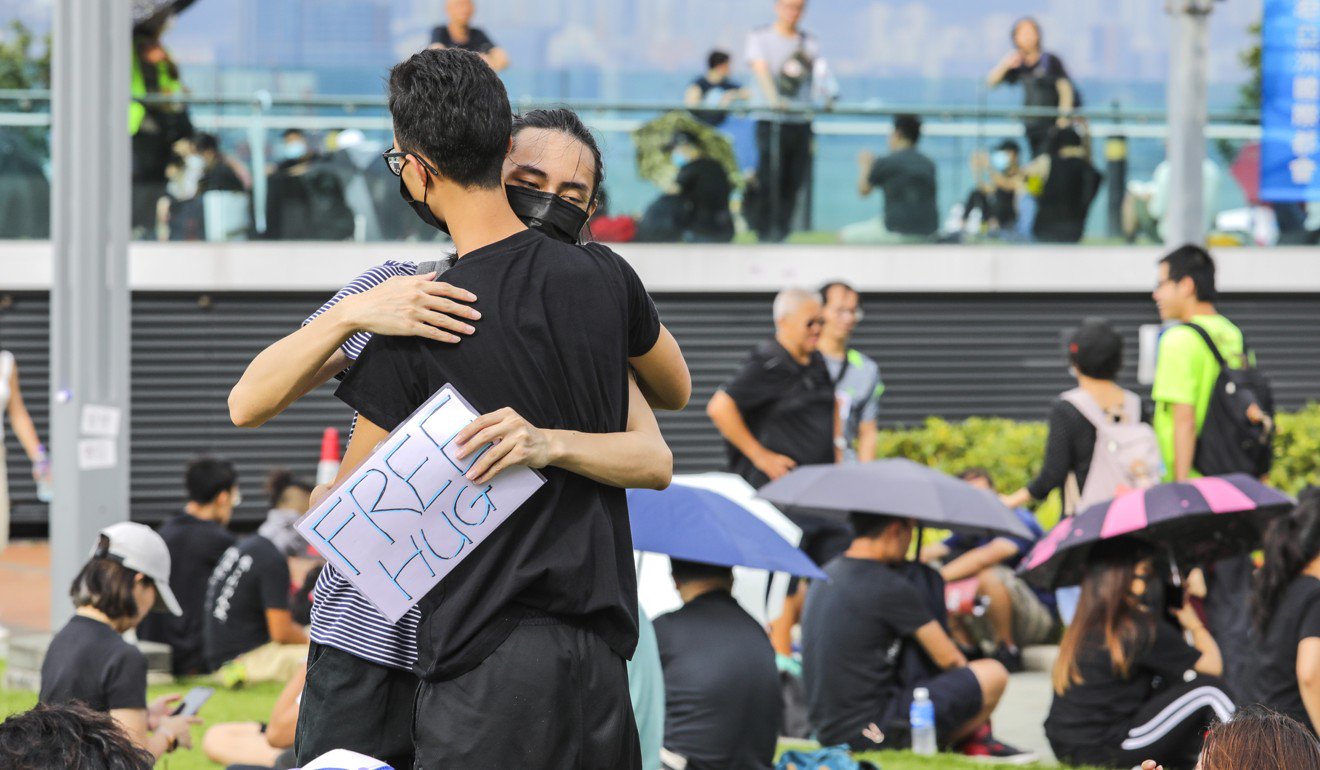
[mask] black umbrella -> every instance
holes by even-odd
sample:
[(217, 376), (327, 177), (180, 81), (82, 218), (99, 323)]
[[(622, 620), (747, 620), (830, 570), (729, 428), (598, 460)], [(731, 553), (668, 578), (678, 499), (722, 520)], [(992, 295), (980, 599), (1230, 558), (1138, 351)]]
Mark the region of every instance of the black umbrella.
[(1023, 559), (1018, 570), (1029, 581), (1046, 589), (1080, 583), (1089, 550), (1098, 541), (1116, 537), (1130, 537), (1149, 543), (1168, 553), (1179, 568), (1201, 566), (1224, 558), (1250, 552), (1259, 546), (1264, 528), (1272, 518), (1287, 511), (1294, 501), (1246, 474), (1236, 473), (1132, 490), (1059, 522)]
[(195, 2), (195, 0), (132, 0), (132, 18), (134, 27), (142, 26), (161, 21), (166, 15), (177, 14)]
[(888, 459), (867, 463), (802, 466), (761, 488), (758, 495), (780, 507), (845, 514), (852, 512), (910, 518), (924, 525), (976, 534), (1005, 535), (1032, 540), (1033, 535), (1013, 511), (1004, 506), (995, 495), (942, 472), (905, 459)]

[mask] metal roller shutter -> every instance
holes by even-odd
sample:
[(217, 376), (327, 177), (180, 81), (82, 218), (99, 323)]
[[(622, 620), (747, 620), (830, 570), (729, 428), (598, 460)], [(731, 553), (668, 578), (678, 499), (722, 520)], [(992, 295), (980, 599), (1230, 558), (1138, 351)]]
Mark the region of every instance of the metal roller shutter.
[[(314, 472), (322, 429), (331, 425), (345, 432), (351, 415), (328, 386), (308, 396), (261, 430), (233, 428), (227, 416), (226, 396), (248, 361), (263, 347), (294, 328), (325, 297), (318, 293), (262, 293), (195, 294), (136, 293), (133, 311), (132, 516), (139, 520), (156, 523), (183, 505), (182, 470), (189, 457), (202, 450), (224, 455), (238, 464), (245, 501), (236, 520), (249, 527), (265, 514), (261, 483), (270, 467), (284, 465), (310, 477)], [(913, 424), (932, 414), (957, 419), (978, 414), (1041, 420), (1051, 399), (1069, 385), (1058, 334), (1088, 315), (1108, 317), (1127, 337), (1125, 379), (1135, 377), (1138, 325), (1157, 321), (1148, 295), (878, 295), (864, 297), (865, 316), (853, 345), (878, 359), (887, 388), (881, 411), (883, 425)], [(664, 320), (682, 344), (694, 376), (694, 396), (688, 410), (659, 417), (681, 473), (722, 468), (723, 448), (703, 411), (710, 394), (735, 370), (751, 347), (771, 333), (770, 295), (705, 293), (655, 296)], [(1284, 408), (1295, 408), (1316, 396), (1320, 373), (1320, 324), (1315, 295), (1226, 296), (1220, 308), (1243, 327)], [(48, 436), (48, 301), (45, 293), (16, 293), (0, 299), (0, 346), (14, 352), (21, 366), (23, 393), (43, 437)], [(7, 442), (14, 521), (19, 526), (45, 523), (46, 507), (38, 503), (22, 450), (11, 436)]]

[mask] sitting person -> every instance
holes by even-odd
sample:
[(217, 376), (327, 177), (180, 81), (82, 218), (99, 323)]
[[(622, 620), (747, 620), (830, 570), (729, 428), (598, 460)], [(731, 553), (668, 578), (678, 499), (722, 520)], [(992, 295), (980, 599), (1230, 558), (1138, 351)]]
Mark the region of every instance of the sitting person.
[(829, 581), (814, 581), (808, 591), (802, 621), (802, 673), (810, 719), (822, 745), (846, 743), (855, 750), (902, 749), (910, 746), (909, 714), (915, 688), (927, 688), (934, 706), (938, 744), (974, 756), (1027, 760), (1029, 755), (990, 738), (988, 722), (1008, 683), (1008, 674), (1000, 662), (988, 659), (968, 662), (941, 624), (916, 573), (925, 573), (939, 586), (939, 575), (926, 566), (906, 563), (915, 524), (912, 520), (855, 513), (851, 518), (856, 535), (846, 552), (825, 567)]
[(1049, 143), (1049, 153), (1033, 160), (1028, 169), (1029, 186), (1038, 190), (1037, 205), (1032, 234), (1036, 241), (1048, 243), (1078, 243), (1082, 239), (1089, 210), (1103, 181), (1103, 176), (1091, 163), (1089, 138), (1070, 127), (1053, 130)]
[(1152, 547), (1121, 536), (1100, 542), (1089, 551), (1076, 618), (1064, 634), (1053, 673), (1054, 699), (1043, 727), (1055, 755), (1063, 762), (1129, 769), (1154, 756), (1169, 769), (1193, 770), (1205, 731), (1214, 719), (1226, 720), (1236, 708), (1221, 680), (1222, 664), (1219, 648), (1195, 610), (1187, 602), (1170, 617), (1163, 599), (1167, 588), (1157, 569)]
[(654, 626), (664, 675), (665, 691), (664, 749), (685, 758), (687, 770), (762, 770), (772, 767), (776, 748), (781, 709), (779, 680), (774, 651), (765, 632), (731, 595), (733, 579), (732, 568), (671, 559), (672, 577), (685, 606), (655, 619)]
[(881, 188), (884, 201), (884, 217), (846, 226), (840, 233), (841, 242), (861, 244), (917, 242), (929, 240), (940, 226), (936, 200), (936, 171), (934, 162), (915, 148), (920, 138), (921, 120), (913, 115), (897, 115), (889, 141), (890, 154), (877, 160), (871, 151), (863, 151), (858, 158), (860, 173), (857, 192), (864, 198), (877, 187)]
[(170, 553), (160, 536), (144, 525), (124, 521), (101, 530), (95, 552), (74, 580), (70, 591), (76, 615), (53, 637), (42, 664), (39, 703), (59, 706), (78, 701), (93, 710), (113, 717), (134, 744), (150, 753), (154, 761), (181, 746), (191, 748), (190, 726), (201, 721), (195, 717), (170, 715), (177, 696), (165, 696), (147, 703), (147, 658), (121, 635), (136, 627), (152, 610), (163, 610), (179, 616), (181, 610), (169, 587)]
[(972, 234), (980, 232), (999, 237), (1013, 237), (1018, 223), (1018, 197), (1023, 191), (1025, 179), (1020, 161), (1020, 149), (1016, 140), (1006, 139), (997, 145), (989, 155), (979, 150), (972, 158), (972, 170), (977, 182), (964, 205), (964, 229)]
[[(1171, 168), (1167, 159), (1160, 162), (1154, 169), (1151, 180), (1147, 182), (1132, 180), (1128, 181), (1121, 208), (1121, 226), (1125, 238), (1130, 244), (1143, 236), (1158, 244), (1165, 244), (1168, 227), (1167, 212), (1169, 201), (1170, 175)], [(1202, 161), (1202, 193), (1203, 219), (1207, 233), (1214, 229), (1220, 183), (1221, 173), (1216, 163), (1208, 157)]]
[(1248, 701), (1260, 703), (1292, 718), (1320, 734), (1320, 489), (1312, 487), (1302, 493), (1293, 512), (1270, 523), (1264, 538), (1265, 562), (1256, 574), (1253, 602), (1257, 639), (1256, 654), (1251, 656)]
[(221, 723), (209, 728), (203, 736), (202, 750), (210, 760), (234, 770), (240, 768), (286, 770), (296, 766), (293, 748), (295, 731), (306, 672), (305, 663), (288, 682), (277, 698), (268, 723), (252, 722)]
[(692, 109), (692, 115), (702, 121), (713, 126), (718, 126), (724, 122), (728, 115), (727, 108), (735, 101), (747, 101), (752, 93), (731, 78), (732, 60), (727, 52), (715, 49), (708, 54), (706, 73), (692, 82), (684, 92), (684, 104)]
[[(948, 584), (966, 581), (975, 583), (974, 597), (988, 600), (985, 615), (989, 628), (968, 613), (958, 613), (951, 620), (953, 635), (963, 647), (978, 651), (984, 641), (994, 644), (993, 656), (1012, 674), (1024, 670), (1020, 646), (1045, 643), (1052, 636), (1058, 623), (1053, 593), (1034, 589), (1015, 573), (1015, 567), (1045, 533), (1027, 509), (1015, 508), (1015, 514), (1033, 535), (1032, 540), (1002, 536), (971, 536), (955, 534), (945, 540), (922, 549), (922, 561), (941, 560), (940, 574)], [(994, 492), (993, 483), (988, 471), (982, 468), (972, 468), (963, 472), (960, 477), (976, 488)]]
[(276, 516), (268, 519), (259, 532), (244, 539), (226, 551), (208, 583), (204, 620), (204, 638), (208, 663), (226, 685), (233, 686), (246, 682), (287, 682), (307, 659), (309, 641), (305, 630), (293, 621), (290, 605), (291, 574), (305, 575), (317, 561), (309, 547), (293, 527), (294, 521)]
[(673, 182), (665, 186), (665, 192), (648, 206), (637, 226), (636, 238), (640, 242), (729, 242), (735, 234), (729, 201), (733, 190), (727, 170), (718, 161), (705, 154), (698, 139), (684, 132), (677, 135), (671, 148), (672, 160), (677, 172)]
[(58, 706), (39, 704), (30, 710), (12, 715), (0, 723), (0, 766), (10, 770), (52, 770), (56, 768), (98, 770), (150, 770), (155, 763), (155, 756), (132, 742), (121, 724), (107, 714), (96, 711), (78, 702)]

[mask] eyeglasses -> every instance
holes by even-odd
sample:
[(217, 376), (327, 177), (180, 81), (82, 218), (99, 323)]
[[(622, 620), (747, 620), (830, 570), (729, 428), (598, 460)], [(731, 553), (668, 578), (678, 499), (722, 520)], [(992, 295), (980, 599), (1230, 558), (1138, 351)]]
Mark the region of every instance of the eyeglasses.
[[(392, 174), (396, 176), (401, 176), (406, 158), (411, 154), (406, 152), (388, 150), (383, 152), (381, 156), (387, 165)], [(439, 171), (424, 160), (414, 154), (413, 156), (421, 165), (433, 174), (439, 176)]]

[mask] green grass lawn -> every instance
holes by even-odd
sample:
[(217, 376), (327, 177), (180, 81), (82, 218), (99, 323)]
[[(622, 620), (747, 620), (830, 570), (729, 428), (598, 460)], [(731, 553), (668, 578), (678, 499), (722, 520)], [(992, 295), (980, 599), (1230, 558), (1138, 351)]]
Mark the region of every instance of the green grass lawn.
[[(222, 722), (267, 720), (281, 687), (275, 684), (262, 684), (231, 691), (220, 687), (202, 710), (201, 715), (208, 725)], [(859, 756), (873, 762), (884, 770), (969, 770), (985, 768), (984, 764), (946, 754), (935, 757), (920, 757), (907, 752), (873, 752)], [(201, 739), (206, 724), (194, 729), (194, 750), (182, 750), (166, 757), (158, 766), (164, 770), (217, 770), (222, 767), (207, 760), (200, 750)], [(36, 703), (36, 693), (0, 688), (0, 718), (29, 709)], [(185, 679), (168, 686), (149, 688), (149, 698), (172, 693), (184, 694), (191, 686), (213, 686), (209, 680)], [(806, 744), (795, 742), (786, 744), (780, 748), (800, 747)], [(0, 678), (6, 665), (0, 660)], [(1041, 764), (1026, 767), (1046, 767)]]

